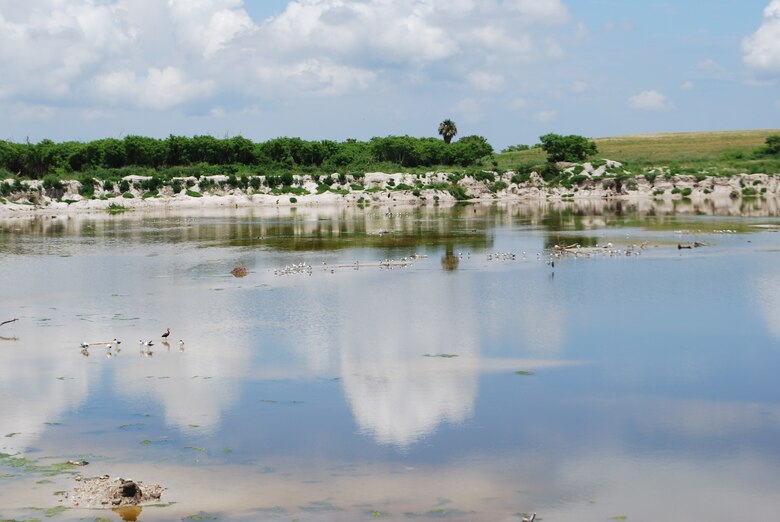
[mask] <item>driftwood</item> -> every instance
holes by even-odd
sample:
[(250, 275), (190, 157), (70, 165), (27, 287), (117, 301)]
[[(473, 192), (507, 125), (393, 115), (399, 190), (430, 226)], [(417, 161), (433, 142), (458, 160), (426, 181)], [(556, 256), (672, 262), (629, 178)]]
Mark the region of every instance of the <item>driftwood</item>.
[(12, 323), (18, 321), (18, 318), (13, 318), (15, 319), (12, 319), (0, 322), (0, 326), (10, 323)]

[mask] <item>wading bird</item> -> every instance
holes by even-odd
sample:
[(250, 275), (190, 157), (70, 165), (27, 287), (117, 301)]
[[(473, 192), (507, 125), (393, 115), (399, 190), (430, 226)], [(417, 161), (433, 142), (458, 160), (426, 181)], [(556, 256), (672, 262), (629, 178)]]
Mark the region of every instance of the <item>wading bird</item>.
[(165, 332), (160, 336), (164, 339), (165, 339), (169, 336), (171, 332), (170, 333), (170, 328), (167, 328)]

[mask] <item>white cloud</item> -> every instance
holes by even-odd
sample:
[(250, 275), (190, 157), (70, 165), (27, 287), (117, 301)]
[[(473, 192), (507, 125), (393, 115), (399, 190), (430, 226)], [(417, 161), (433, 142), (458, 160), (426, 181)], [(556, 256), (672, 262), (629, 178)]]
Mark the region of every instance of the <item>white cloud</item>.
[(477, 89), (481, 91), (486, 91), (493, 92), (502, 90), (504, 88), (505, 82), (503, 75), (484, 72), (473, 72), (468, 77), (470, 83)]
[(63, 98), (72, 94), (76, 86), (90, 70), (107, 60), (114, 60), (127, 53), (133, 42), (133, 34), (123, 16), (122, 10), (116, 6), (96, 5), (92, 2), (64, 2), (52, 0), (38, 2), (34, 5), (27, 4), (14, 6), (12, 19), (4, 14), (9, 8), (4, 6), (0, 7), (0, 95), (7, 97), (45, 97), (51, 99)]
[[(243, 0), (36, 0), (23, 3), (0, 0), (0, 96), (9, 106), (16, 103), (78, 106), (81, 112), (133, 108), (165, 111), (203, 100), (230, 113), (250, 105), (293, 96), (341, 96), (379, 85), (428, 87), (435, 83), (456, 82), (462, 86), (454, 99), (470, 99), (480, 92), (498, 92), (520, 77), (532, 64), (565, 57), (564, 38), (573, 39), (578, 28), (573, 26), (565, 38), (555, 27), (572, 20), (563, 0), (448, 0), (291, 0), (278, 15), (257, 21), (251, 20)], [(464, 112), (475, 116), (479, 111), (463, 106)]]
[(557, 116), (557, 111), (553, 110), (549, 110), (545, 111), (538, 111), (534, 116), (537, 121), (542, 122), (549, 122), (554, 120)]
[(311, 59), (287, 65), (274, 64), (260, 66), (255, 71), (258, 79), (267, 87), (284, 92), (288, 95), (299, 95), (306, 92), (318, 95), (341, 95), (350, 91), (366, 89), (375, 81), (376, 76), (374, 72), (327, 61)]
[(521, 98), (516, 98), (511, 102), (510, 106), (515, 110), (521, 110), (525, 109), (528, 105), (527, 101), (525, 99)]
[(743, 59), (746, 65), (758, 73), (772, 76), (780, 75), (780, 0), (772, 0), (765, 9), (763, 22), (757, 31), (744, 39), (742, 43)]
[(458, 116), (469, 122), (474, 122), (479, 121), (482, 117), (482, 106), (481, 102), (473, 98), (466, 98), (459, 101), (451, 110)]
[(583, 81), (579, 80), (573, 82), (570, 88), (572, 93), (577, 94), (581, 94), (585, 92), (589, 89), (589, 85)]
[(569, 17), (569, 12), (561, 0), (547, 0), (543, 1), (535, 0), (505, 0), (504, 3), (509, 9), (517, 11), (526, 21), (533, 23), (558, 24), (566, 22)]
[(211, 57), (238, 36), (253, 29), (254, 24), (244, 9), (242, 0), (168, 0), (168, 4), (172, 18), (176, 21), (175, 26), (178, 30), (179, 38), (183, 40), (185, 45), (201, 50), (203, 56), (207, 58)]
[(695, 84), (691, 81), (686, 81), (680, 85), (680, 89), (683, 90), (692, 90), (695, 88)]
[(703, 72), (712, 73), (722, 73), (724, 70), (722, 66), (714, 59), (708, 58), (697, 63), (696, 69)]
[(670, 109), (671, 105), (663, 94), (655, 90), (646, 90), (628, 98), (628, 106), (634, 109), (650, 111), (665, 111)]
[(39, 104), (18, 103), (12, 107), (13, 115), (16, 119), (27, 120), (49, 120), (55, 117), (57, 111), (55, 107)]
[(124, 70), (104, 74), (96, 78), (96, 86), (100, 95), (113, 103), (127, 102), (135, 106), (154, 109), (166, 109), (189, 101), (207, 96), (213, 91), (214, 85), (211, 81), (201, 82), (187, 79), (183, 72), (173, 67), (168, 67), (164, 69), (150, 68), (144, 76), (139, 77), (134, 71)]

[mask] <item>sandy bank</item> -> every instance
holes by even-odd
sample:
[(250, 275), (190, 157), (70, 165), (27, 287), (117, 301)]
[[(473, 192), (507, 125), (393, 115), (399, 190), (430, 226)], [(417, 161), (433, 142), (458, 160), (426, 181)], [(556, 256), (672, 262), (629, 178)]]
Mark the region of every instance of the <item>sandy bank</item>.
[(333, 175), (324, 182), (317, 183), (309, 176), (296, 176), (291, 194), (259, 184), (242, 187), (231, 186), (227, 176), (214, 176), (199, 178), (175, 178), (181, 190), (176, 193), (170, 185), (163, 186), (153, 197), (141, 187), (148, 178), (137, 176), (122, 178), (127, 191), (120, 194), (118, 183), (96, 187), (92, 197), (82, 196), (83, 187), (79, 181), (68, 181), (57, 187), (45, 187), (41, 181), (25, 181), (5, 180), (14, 190), (0, 199), (0, 216), (34, 213), (51, 214), (132, 210), (191, 210), (212, 208), (355, 206), (430, 205), (456, 202), (466, 197), (469, 202), (490, 202), (620, 200), (635, 201), (662, 201), (689, 200), (694, 202), (749, 199), (758, 197), (773, 198), (780, 195), (780, 175), (744, 174), (727, 177), (715, 176), (671, 175), (660, 170), (654, 175), (631, 177), (611, 177), (621, 165), (616, 162), (608, 162), (597, 167), (590, 164), (562, 166), (570, 177), (565, 185), (550, 187), (536, 172), (522, 177), (511, 171), (503, 173), (484, 172), (484, 176), (456, 176), (442, 172), (421, 175), (404, 173), (368, 173), (359, 177)]

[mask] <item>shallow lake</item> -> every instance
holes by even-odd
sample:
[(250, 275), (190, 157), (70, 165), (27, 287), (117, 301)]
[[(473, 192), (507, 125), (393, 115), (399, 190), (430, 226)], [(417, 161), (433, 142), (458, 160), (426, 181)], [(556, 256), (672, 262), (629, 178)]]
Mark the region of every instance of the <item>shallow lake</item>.
[[(775, 204), (759, 201), (724, 205), (593, 203), (585, 204), (469, 205), (446, 208), (286, 208), (24, 217), (0, 220), (0, 320), (19, 319), (0, 328), (0, 519), (121, 520), (117, 512), (71, 508), (62, 493), (75, 487), (74, 474), (122, 476), (166, 487), (160, 505), (144, 507), (138, 520), (396, 520), (517, 521), (534, 511), (547, 521), (665, 520), (773, 520), (780, 509), (780, 223)], [(554, 246), (582, 245), (590, 255), (552, 254)], [(70, 458), (90, 461), (86, 467), (61, 466)], [(248, 268), (245, 278), (230, 275), (236, 265)], [(95, 343), (82, 353), (81, 342)]]

